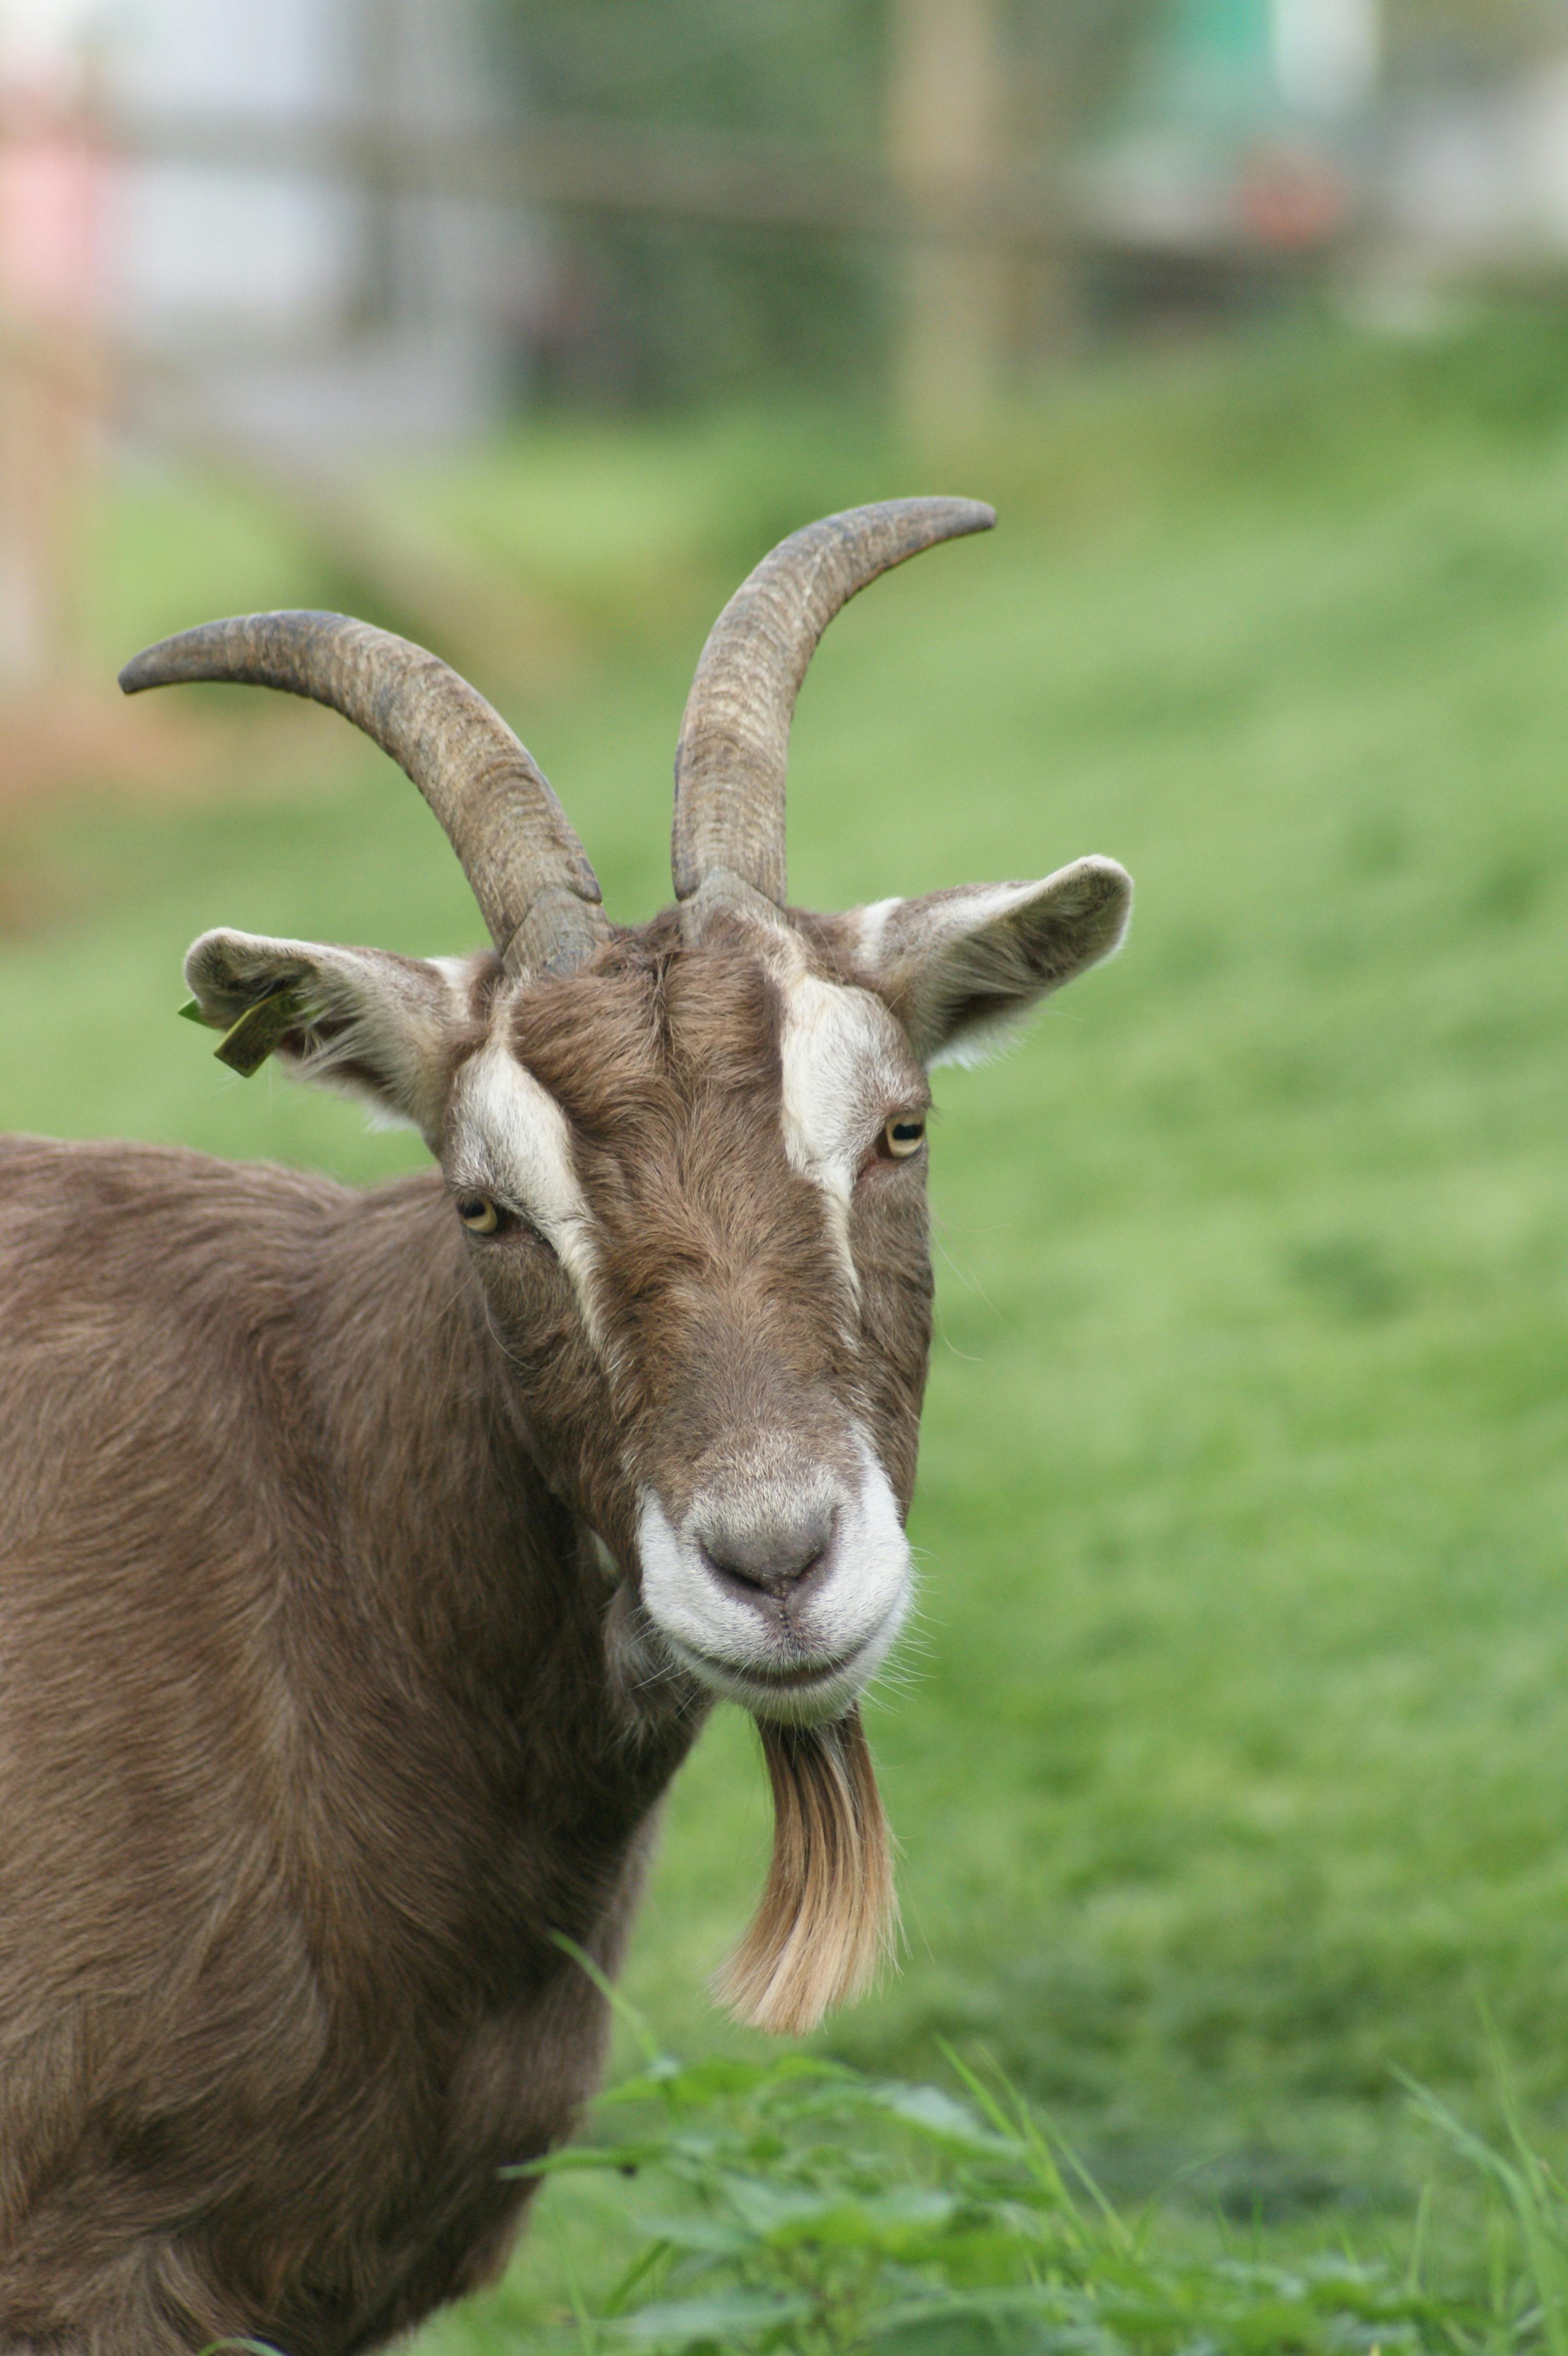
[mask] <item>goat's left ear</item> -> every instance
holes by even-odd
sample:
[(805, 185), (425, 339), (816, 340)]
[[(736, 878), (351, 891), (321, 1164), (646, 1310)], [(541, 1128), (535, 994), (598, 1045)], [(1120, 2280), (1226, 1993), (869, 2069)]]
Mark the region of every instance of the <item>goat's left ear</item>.
[(922, 1064), (982, 1055), (999, 1030), (1037, 1001), (1117, 949), (1125, 932), (1131, 906), (1132, 880), (1117, 862), (1089, 856), (1038, 883), (963, 887), (867, 906), (851, 916), (855, 959), (865, 978), (899, 1017)]
[(427, 961), (368, 948), (349, 948), (253, 936), (224, 928), (201, 936), (186, 957), (185, 974), (200, 1021), (228, 1034), (218, 1053), (234, 1068), (249, 1075), (274, 1052), (297, 1076), (370, 1100), (383, 1118), (417, 1127), (434, 1151), (437, 1143), (457, 1033), (467, 1022), (475, 971), (486, 959)]

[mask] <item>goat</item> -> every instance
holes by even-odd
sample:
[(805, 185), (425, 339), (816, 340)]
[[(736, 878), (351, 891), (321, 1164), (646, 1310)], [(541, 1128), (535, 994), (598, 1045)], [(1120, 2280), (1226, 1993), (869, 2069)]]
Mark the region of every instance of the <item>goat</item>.
[(566, 2136), (601, 2067), (607, 2007), (562, 1937), (615, 1973), (665, 1790), (716, 1697), (759, 1722), (777, 1810), (768, 1886), (724, 1988), (739, 2019), (800, 2032), (867, 1979), (889, 1935), (889, 1851), (856, 1701), (897, 1639), (911, 1587), (905, 1536), (929, 1337), (925, 1071), (1114, 948), (1131, 887), (1114, 862), (1085, 858), (1042, 882), (950, 890), (822, 917), (787, 907), (783, 782), (794, 697), (822, 628), (851, 594), (912, 553), (994, 521), (977, 503), (911, 498), (827, 518), (782, 542), (725, 607), (699, 661), (676, 755), (672, 907), (641, 927), (612, 926), (581, 844), (532, 758), (478, 693), (423, 649), (338, 615), (262, 614), (186, 631), (134, 659), (124, 689), (220, 679), (281, 688), (345, 714), (401, 764), (443, 823), (495, 947), (449, 960), (210, 931), (186, 959), (195, 1010), (241, 1071), (268, 1056), (418, 1129), (440, 1169), (368, 1192), (149, 1146), (5, 1140), (0, 1165), (0, 2356), (177, 2356), (241, 2333), (309, 2356), (372, 2349), (501, 2267), (530, 2189), (502, 2173)]

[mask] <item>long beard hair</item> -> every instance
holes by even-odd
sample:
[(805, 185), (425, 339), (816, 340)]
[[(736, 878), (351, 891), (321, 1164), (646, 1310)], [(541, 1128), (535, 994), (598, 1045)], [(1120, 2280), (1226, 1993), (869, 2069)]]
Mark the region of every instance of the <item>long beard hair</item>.
[(843, 1719), (818, 1728), (761, 1723), (759, 1729), (773, 1794), (774, 1834), (768, 1875), (755, 1916), (739, 1947), (714, 1978), (714, 1992), (738, 2022), (778, 2035), (804, 2035), (818, 2026), (827, 2010), (860, 1994), (892, 1957), (897, 1922), (890, 1836), (857, 1706)]

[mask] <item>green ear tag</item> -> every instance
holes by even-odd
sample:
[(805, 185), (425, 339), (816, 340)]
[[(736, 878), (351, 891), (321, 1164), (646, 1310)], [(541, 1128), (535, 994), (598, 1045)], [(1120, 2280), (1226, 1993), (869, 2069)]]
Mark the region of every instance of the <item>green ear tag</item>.
[(198, 1024), (205, 1024), (207, 1019), (203, 1013), (199, 1001), (194, 996), (183, 1003), (177, 1011), (180, 1017)]
[(252, 1076), (300, 1019), (294, 987), (285, 983), (249, 1007), (227, 1033), (214, 1052), (217, 1057), (242, 1076)]

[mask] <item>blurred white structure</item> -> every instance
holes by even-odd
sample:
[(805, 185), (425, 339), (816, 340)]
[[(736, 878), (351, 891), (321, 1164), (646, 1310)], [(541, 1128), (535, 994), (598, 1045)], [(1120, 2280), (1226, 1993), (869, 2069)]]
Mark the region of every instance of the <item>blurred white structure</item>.
[(1491, 90), (1455, 90), (1423, 97), (1394, 111), (1386, 129), (1379, 210), (1390, 240), (1437, 274), (1492, 265), (1503, 268), (1561, 267), (1568, 258), (1568, 55), (1563, 53)]
[[(101, 322), (113, 338), (179, 369), (227, 429), (267, 443), (351, 450), (470, 432), (491, 421), (506, 399), (512, 321), (537, 297), (537, 246), (525, 223), (474, 203), (331, 183), (285, 164), (266, 171), (148, 155), (114, 162), (98, 266)], [(194, 123), (220, 153), (223, 123), (451, 134), (491, 120), (474, 0), (0, 0), (0, 82), (8, 93), (29, 87), (85, 95), (113, 121)]]
[(1381, 47), (1379, 0), (1272, 0), (1272, 48), (1275, 77), (1284, 107), (1295, 114), (1331, 122), (1356, 115), (1370, 102), (1377, 86)]
[[(341, 332), (362, 270), (362, 229), (352, 202), (338, 193), (281, 177), (148, 162), (124, 173), (115, 229), (115, 325), (159, 342), (172, 339), (200, 352), (222, 337), (255, 348), (306, 350)], [(104, 16), (97, 59), (103, 94), (112, 106), (158, 113), (266, 116), (286, 121), (346, 115), (356, 103), (353, 9), (340, 0), (127, 0)]]

